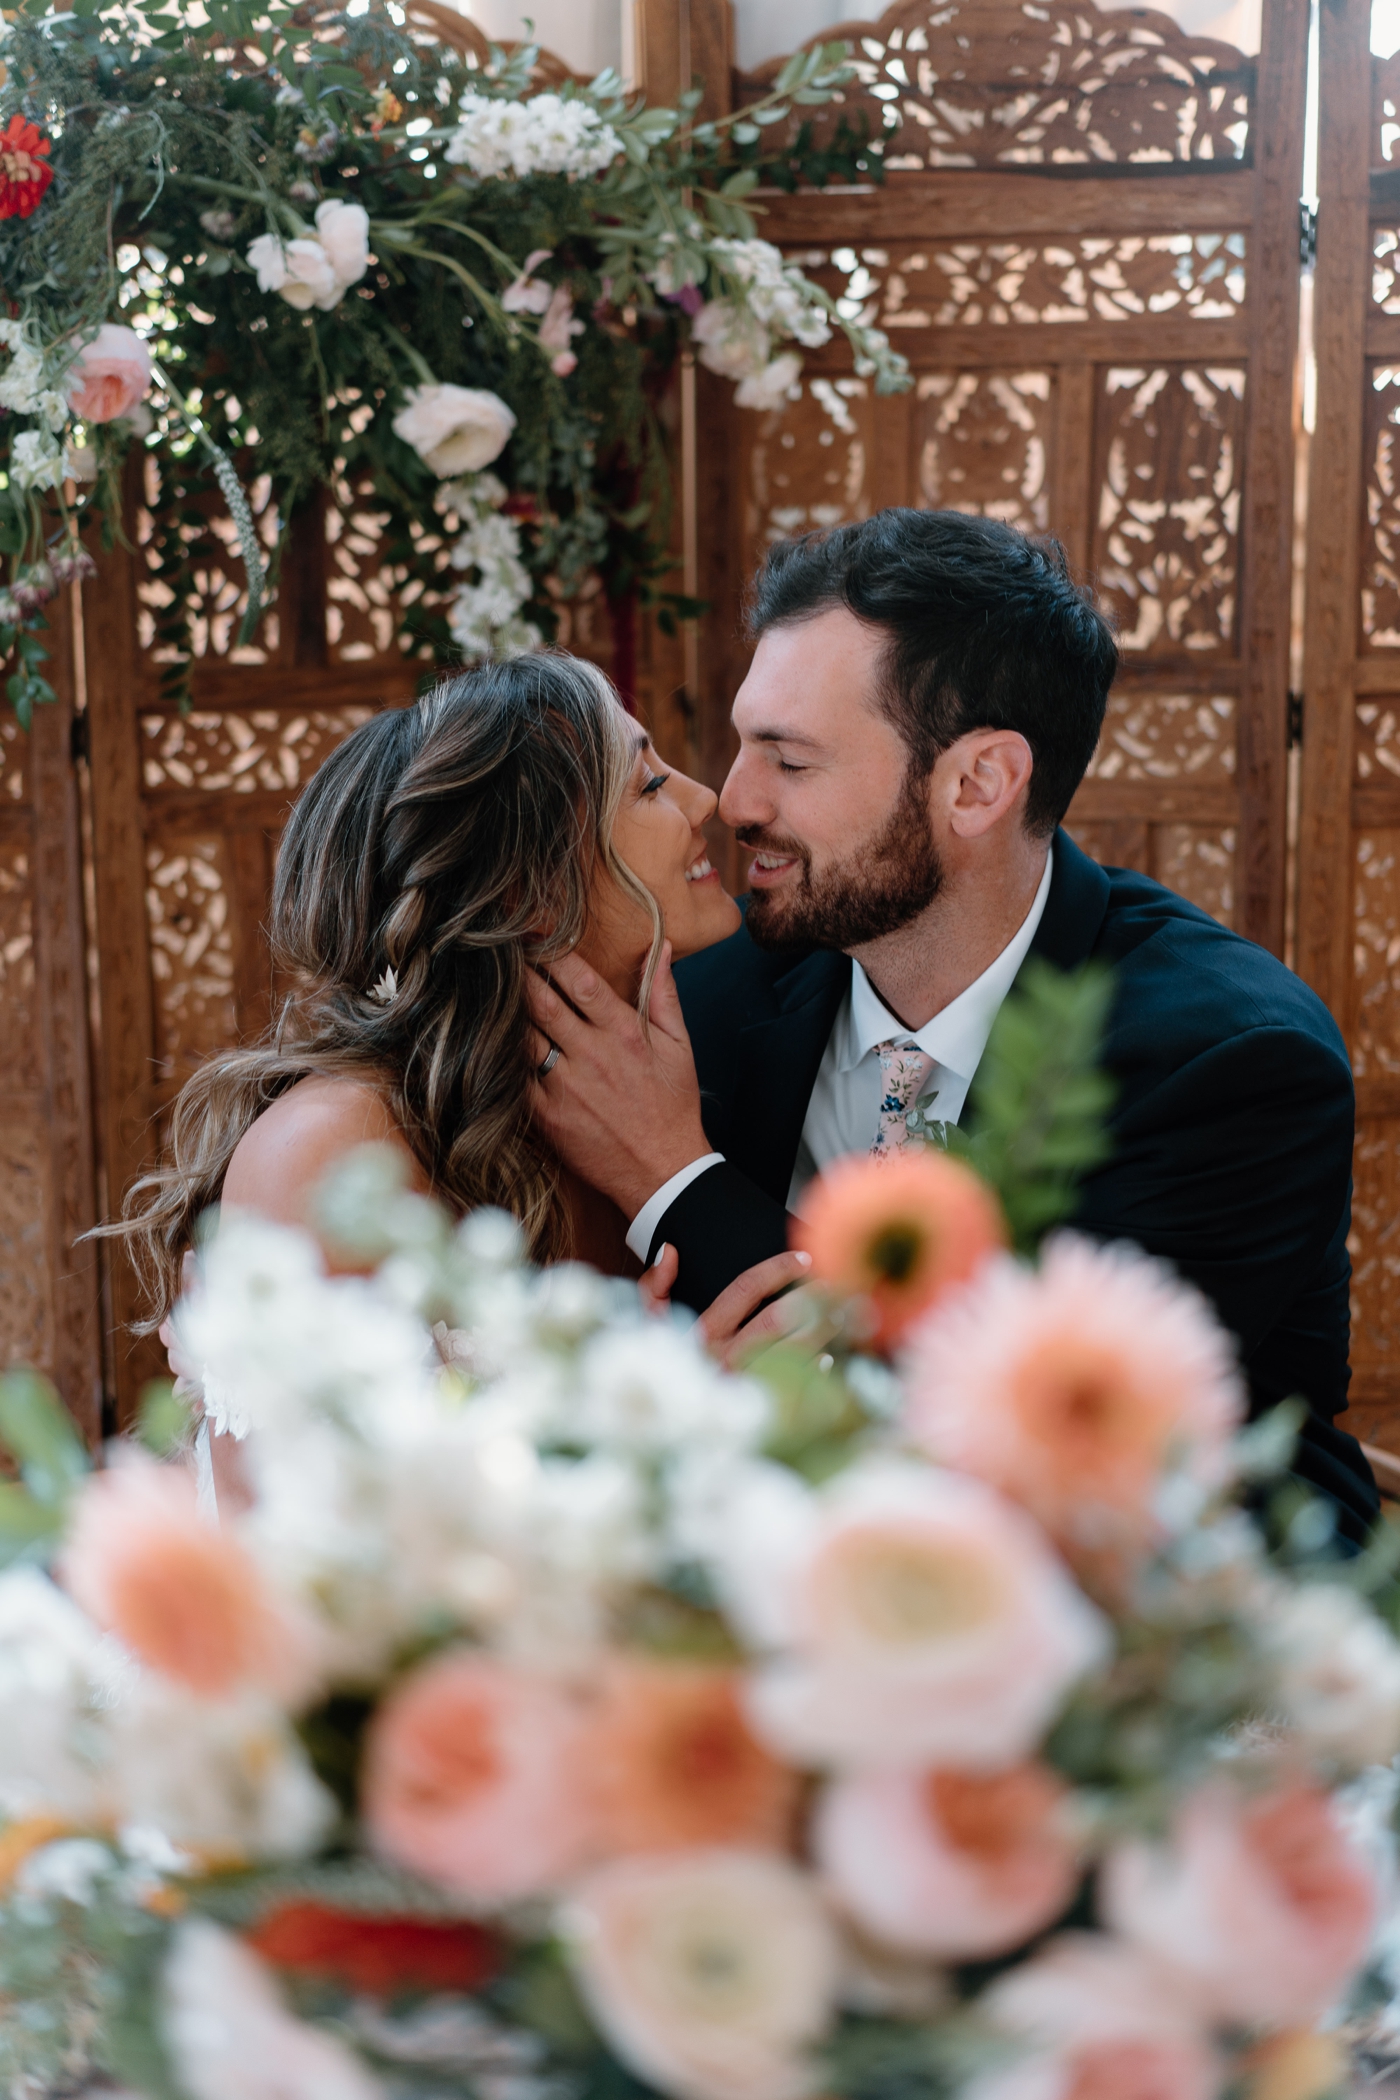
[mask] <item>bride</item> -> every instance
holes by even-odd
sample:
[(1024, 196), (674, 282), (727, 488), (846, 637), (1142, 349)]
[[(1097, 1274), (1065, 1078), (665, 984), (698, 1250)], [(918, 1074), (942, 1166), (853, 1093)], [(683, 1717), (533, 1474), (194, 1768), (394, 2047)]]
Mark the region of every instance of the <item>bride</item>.
[[(371, 1140), (400, 1151), (413, 1183), (459, 1214), (493, 1204), (517, 1216), (534, 1260), (581, 1259), (607, 1273), (638, 1275), (621, 1212), (565, 1169), (529, 1116), (533, 1029), (525, 992), (532, 972), (575, 952), (645, 1015), (667, 982), (670, 961), (725, 939), (739, 924), (739, 911), (708, 862), (703, 829), (717, 807), (715, 793), (658, 761), (648, 738), (596, 666), (560, 652), (540, 652), (450, 677), (407, 709), (382, 712), (355, 730), (319, 769), (294, 807), (281, 843), (269, 926), (274, 966), (285, 991), (278, 1019), (260, 1042), (214, 1058), (190, 1078), (175, 1103), (165, 1159), (130, 1190), (120, 1226), (152, 1303), (146, 1331), (167, 1321), (199, 1217), (218, 1203), (312, 1230), (314, 1191), (336, 1159)], [(803, 1273), (790, 1253), (758, 1265), (717, 1302), (703, 1323), (712, 1345), (759, 1339), (776, 1321), (754, 1309)], [(667, 1249), (642, 1282), (653, 1303), (664, 1300), (675, 1265)]]

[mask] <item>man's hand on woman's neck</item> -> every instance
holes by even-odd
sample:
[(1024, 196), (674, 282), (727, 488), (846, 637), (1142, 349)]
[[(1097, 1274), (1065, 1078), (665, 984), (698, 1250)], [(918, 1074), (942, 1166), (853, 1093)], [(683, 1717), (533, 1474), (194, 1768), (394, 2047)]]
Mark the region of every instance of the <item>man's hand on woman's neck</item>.
[(1050, 840), (1029, 837), (1017, 824), (977, 842), (993, 852), (969, 854), (960, 866), (948, 868), (939, 891), (919, 917), (896, 932), (851, 950), (852, 959), (860, 963), (881, 1001), (908, 1030), (921, 1028), (977, 980), (1013, 940), (1033, 905), (1044, 871)]

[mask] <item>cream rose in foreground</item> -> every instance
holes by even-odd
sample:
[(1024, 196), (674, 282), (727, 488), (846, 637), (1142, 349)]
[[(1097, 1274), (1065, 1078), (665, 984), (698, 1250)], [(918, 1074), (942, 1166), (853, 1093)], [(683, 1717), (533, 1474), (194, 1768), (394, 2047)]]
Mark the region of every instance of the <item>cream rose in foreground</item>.
[(999, 1768), (1030, 1754), (1071, 1688), (1109, 1649), (1108, 1625), (1078, 1591), (1035, 1524), (980, 1481), (893, 1458), (860, 1462), (817, 1493), (776, 1468), (754, 1467), (734, 1495), (727, 1532), (718, 1545), (716, 1573), (723, 1601), (751, 1642), (770, 1653), (750, 1677), (749, 1708), (759, 1735), (794, 1761), (905, 1770), (936, 1765)]
[(1355, 1592), (1339, 1584), (1321, 1583), (1271, 1592), (1258, 1637), (1276, 1660), (1283, 1716), (1316, 1751), (1354, 1768), (1389, 1763), (1400, 1749), (1400, 1653), (1392, 1637)]
[(993, 2024), (1028, 2051), (1018, 2062), (976, 2080), (962, 2100), (1218, 2100), (1225, 2083), (1224, 2070), (1187, 2000), (1134, 1949), (1102, 1935), (1077, 1933), (1060, 1936), (1031, 1962), (1007, 1972), (980, 2001)]
[(1151, 1539), (1144, 1527), (1167, 1469), (1180, 1466), (1205, 1486), (1220, 1486), (1228, 1476), (1228, 1443), (1245, 1410), (1231, 1342), (1200, 1295), (1133, 1247), (1098, 1247), (1069, 1234), (1050, 1241), (1035, 1272), (1009, 1259), (989, 1264), (969, 1288), (936, 1307), (910, 1339), (905, 1419), (913, 1436), (941, 1463), (979, 1475), (1015, 1498), (1065, 1541), (1087, 1545)]
[(1198, 1790), (1179, 1812), (1167, 1843), (1130, 1842), (1109, 1857), (1101, 1873), (1102, 1909), (1110, 1924), (1179, 1976), (1209, 2011), (1225, 2019), (1266, 2028), (1299, 2026), (1327, 2012), (1366, 1952), (1380, 1896), (1374, 1870), (1326, 1794), (1301, 1784), (1250, 1799), (1223, 1780)]
[(1078, 1881), (1076, 1851), (1064, 1824), (1065, 1788), (1044, 1765), (1032, 1764), (989, 1776), (948, 1771), (920, 1774), (866, 1773), (833, 1782), (818, 1805), (814, 1831), (815, 1854), (838, 1902), (862, 1931), (891, 1947), (941, 1960), (968, 1960), (1010, 1951), (1050, 1924), (1067, 1908)]
[(590, 1838), (580, 1720), (572, 1699), (550, 1680), (466, 1650), (442, 1654), (410, 1673), (378, 1710), (367, 1738), (362, 1794), (363, 1813), (371, 1842), (384, 1856), (486, 1908), (557, 1887), (580, 1865)]
[(838, 1943), (811, 1881), (794, 1866), (772, 1856), (728, 1850), (703, 1850), (615, 1862), (596, 1871), (579, 1888), (560, 1921), (576, 1977), (605, 2037), (630, 2068), (673, 2100), (799, 2100), (821, 2086), (807, 2053), (827, 2027), (838, 1973)]
[(395, 415), (392, 426), (396, 434), (413, 448), (436, 475), (443, 477), (476, 472), (490, 465), (503, 450), (517, 424), (513, 411), (492, 391), (436, 383), (407, 389), (404, 407)]
[(147, 344), (128, 327), (105, 322), (79, 351), (68, 374), (67, 401), (74, 415), (87, 424), (107, 423), (127, 416), (148, 393), (152, 378), (152, 359)]
[(271, 1975), (254, 1954), (237, 1939), (206, 1919), (194, 1918), (178, 1927), (162, 1976), (162, 2032), (179, 2087), (192, 2100), (380, 2100), (382, 2088), (360, 2059), (338, 2039), (295, 2018), (283, 2005)]

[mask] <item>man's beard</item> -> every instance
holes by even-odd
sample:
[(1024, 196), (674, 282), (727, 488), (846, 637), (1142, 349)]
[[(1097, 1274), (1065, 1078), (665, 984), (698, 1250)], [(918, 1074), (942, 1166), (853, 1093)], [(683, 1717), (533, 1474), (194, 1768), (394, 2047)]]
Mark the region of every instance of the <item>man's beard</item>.
[(755, 943), (770, 951), (809, 945), (847, 952), (904, 928), (928, 906), (943, 884), (943, 871), (933, 835), (926, 799), (927, 776), (917, 777), (912, 767), (906, 774), (897, 803), (882, 831), (858, 852), (815, 877), (809, 852), (794, 841), (767, 834), (761, 826), (738, 826), (735, 837), (746, 847), (799, 858), (802, 870), (795, 884), (773, 892), (759, 887), (751, 891), (746, 924)]

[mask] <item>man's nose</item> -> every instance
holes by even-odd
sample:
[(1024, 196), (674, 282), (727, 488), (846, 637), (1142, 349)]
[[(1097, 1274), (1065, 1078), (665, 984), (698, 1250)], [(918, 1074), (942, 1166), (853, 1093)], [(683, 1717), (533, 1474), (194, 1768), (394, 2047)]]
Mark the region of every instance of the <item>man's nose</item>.
[(764, 824), (772, 820), (771, 798), (763, 793), (748, 754), (742, 749), (735, 758), (720, 795), (718, 809), (721, 820), (733, 829), (743, 825)]

